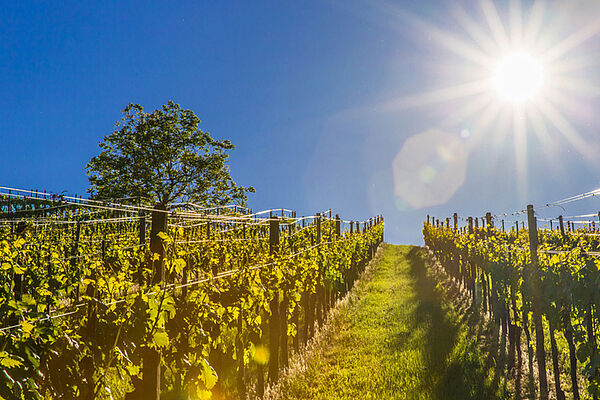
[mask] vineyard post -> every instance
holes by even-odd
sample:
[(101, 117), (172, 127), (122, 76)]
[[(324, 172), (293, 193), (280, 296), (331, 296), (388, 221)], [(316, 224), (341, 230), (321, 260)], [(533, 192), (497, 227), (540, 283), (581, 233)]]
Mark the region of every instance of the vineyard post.
[(476, 216), (474, 221), (475, 223), (475, 229), (477, 230), (479, 227), (478, 222), (479, 218), (477, 217)]
[(430, 217), (431, 216), (427, 215), (427, 225), (430, 225)]
[(244, 308), (240, 306), (238, 318), (237, 325), (238, 332), (236, 340), (236, 356), (238, 365), (237, 376), (237, 385), (239, 397), (242, 400), (246, 400), (245, 370), (244, 351), (243, 326)]
[(533, 289), (533, 318), (536, 336), (536, 355), (538, 363), (538, 368), (540, 391), (540, 400), (548, 400), (548, 394), (546, 368), (544, 344), (544, 337), (540, 299), (541, 280), (539, 275), (537, 250), (538, 246), (538, 236), (537, 225), (533, 205), (528, 205), (527, 208), (529, 237), (530, 243), (531, 269), (531, 285)]
[[(339, 214), (336, 214), (335, 219), (335, 239), (339, 239), (341, 235), (341, 220)], [(337, 294), (333, 287), (330, 293), (330, 307), (332, 308), (335, 303), (335, 299)], [(343, 278), (345, 283), (346, 281), (347, 283), (347, 274), (343, 274), (345, 275)]]
[[(288, 365), (288, 346), (289, 342), (288, 333), (288, 321), (289, 299), (288, 294), (284, 292), (283, 300), (281, 303), (280, 311), (281, 317), (281, 361), (285, 369)], [(296, 324), (297, 328), (297, 305), (292, 312), (291, 318), (292, 322)], [(289, 233), (293, 234), (295, 227), (295, 223), (288, 225)], [(295, 218), (295, 211), (291, 211), (291, 218)], [(294, 246), (291, 250), (292, 254), (296, 252)], [(294, 337), (294, 343), (297, 338), (297, 333)]]
[(505, 222), (506, 221), (502, 220), (502, 232), (505, 232)]
[(106, 233), (104, 233), (103, 236), (101, 244), (101, 257), (103, 262), (105, 262), (106, 256), (107, 244)]
[(491, 228), (493, 227), (492, 216), (490, 212), (487, 212), (485, 217), (486, 221), (486, 225), (488, 237), (491, 235)]
[(468, 232), (469, 234), (473, 234), (473, 217), (468, 217)]
[[(317, 232), (316, 239), (318, 263), (318, 275), (316, 287), (316, 298), (315, 302), (316, 314), (317, 320), (319, 327), (322, 326), (323, 320), (322, 310), (323, 300), (322, 275), (323, 274), (321, 262), (321, 249), (320, 247), (322, 239), (321, 224), (321, 215), (317, 213), (316, 224), (316, 228)], [(367, 226), (367, 222), (365, 222), (364, 230), (366, 233)]]
[[(152, 220), (150, 242), (150, 249), (153, 254), (158, 254), (159, 257), (153, 261), (152, 268), (153, 275), (152, 278), (152, 284), (159, 284), (163, 282), (164, 278), (164, 259), (165, 251), (163, 241), (158, 235), (162, 232), (167, 233), (167, 214), (165, 205), (157, 202), (152, 213)], [(146, 399), (159, 400), (160, 396), (161, 358), (159, 351), (153, 348), (146, 348), (143, 357), (143, 369), (142, 398)]]
[[(279, 299), (280, 294), (278, 289), (276, 289), (273, 294), (273, 298), (270, 302), (271, 317), (269, 323), (269, 331), (270, 335), (269, 340), (269, 352), (270, 356), (269, 361), (269, 373), (268, 378), (271, 383), (276, 383), (278, 379), (279, 359), (279, 342), (280, 337), (279, 330), (280, 330)], [(271, 216), (269, 223), (269, 240), (270, 254), (275, 257), (279, 248), (279, 219), (275, 216)], [(278, 268), (278, 266), (271, 266), (271, 273), (273, 269)]]
[[(145, 216), (144, 211), (140, 211), (139, 214), (139, 228), (138, 226), (139, 242), (140, 246), (144, 246), (146, 241), (146, 220)], [(141, 286), (143, 283), (143, 272), (144, 268), (143, 263), (140, 262), (138, 269), (138, 282)]]
[(163, 204), (159, 203), (154, 208), (152, 215), (152, 221), (150, 243), (150, 249), (153, 254), (157, 254), (160, 256), (155, 260), (153, 262), (153, 269), (152, 284), (162, 283), (164, 279), (164, 259), (165, 251), (163, 241), (158, 235), (161, 233), (167, 233), (167, 217), (166, 208)]
[(449, 229), (450, 222), (450, 218), (446, 218), (446, 228)]
[(516, 230), (517, 235), (519, 231), (519, 229), (518, 220), (517, 222), (516, 220), (515, 224)]
[(565, 233), (563, 220), (563, 216), (561, 214), (558, 218), (559, 222), (559, 226), (561, 234), (564, 240), (565, 237)]
[(75, 271), (75, 275), (77, 279), (77, 285), (75, 289), (76, 291), (75, 295), (77, 300), (79, 300), (79, 289), (80, 285), (81, 277), (80, 269), (77, 269), (77, 261), (79, 253), (79, 244), (81, 232), (81, 222), (82, 221), (78, 220), (76, 226), (75, 239), (72, 251), (71, 266)]
[[(23, 275), (19, 274), (13, 273), (14, 288), (13, 289), (14, 297), (16, 301), (22, 301), (23, 285)], [(18, 223), (15, 234), (20, 238), (25, 238), (26, 224), (22, 221)]]
[(454, 230), (457, 231), (458, 227), (458, 216), (456, 212), (453, 215)]

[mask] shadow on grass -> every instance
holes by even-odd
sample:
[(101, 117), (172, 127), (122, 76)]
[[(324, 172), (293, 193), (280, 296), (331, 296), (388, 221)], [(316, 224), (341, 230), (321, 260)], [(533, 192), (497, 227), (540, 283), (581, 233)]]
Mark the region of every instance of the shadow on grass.
[(480, 351), (476, 338), (476, 331), (461, 323), (461, 317), (455, 313), (443, 308), (441, 294), (436, 288), (436, 282), (427, 275), (425, 263), (425, 249), (413, 246), (407, 255), (411, 272), (415, 279), (418, 304), (416, 312), (416, 320), (419, 328), (425, 329), (424, 341), (422, 345), (424, 352), (424, 359), (428, 373), (432, 399), (495, 399), (500, 398), (493, 369), (487, 368), (484, 356)]

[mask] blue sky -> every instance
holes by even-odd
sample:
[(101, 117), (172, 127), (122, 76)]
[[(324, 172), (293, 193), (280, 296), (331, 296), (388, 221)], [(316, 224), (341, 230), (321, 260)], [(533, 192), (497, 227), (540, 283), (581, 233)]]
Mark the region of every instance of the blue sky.
[[(414, 96), (467, 82), (474, 65), (436, 35), (436, 28), (476, 48), (479, 44), (452, 15), (460, 8), (489, 33), (489, 27), (477, 2), (387, 2), (354, 0), (289, 2), (203, 1), (155, 2), (130, 1), (80, 2), (16, 2), (2, 6), (0, 19), (0, 185), (83, 194), (88, 186), (84, 166), (98, 151), (98, 142), (111, 131), (127, 103), (140, 103), (148, 112), (171, 100), (193, 110), (203, 120), (201, 127), (217, 138), (230, 139), (238, 148), (231, 154), (231, 174), (239, 184), (256, 186), (249, 203), (255, 209), (286, 207), (307, 215), (330, 207), (344, 218), (361, 219), (377, 214), (385, 215), (387, 240), (396, 243), (421, 243), (420, 225), (427, 213), (443, 217), (455, 211), (471, 216), (522, 209), (526, 203), (542, 204), (598, 187), (596, 92), (579, 87), (597, 83), (593, 60), (599, 49), (595, 28), (563, 57), (588, 59), (588, 66), (574, 68), (569, 74), (586, 84), (568, 90), (570, 97), (556, 102), (559, 111), (578, 133), (586, 147), (593, 150), (585, 158), (552, 123), (546, 123), (546, 139), (527, 124), (526, 175), (518, 168), (510, 110), (482, 128), (477, 127), (484, 109), (461, 115), (461, 111), (477, 103), (477, 98), (468, 96), (442, 101), (421, 101)], [(600, 15), (592, 3), (583, 1), (565, 11), (558, 3), (547, 3), (538, 35), (548, 39), (550, 48)], [(423, 182), (398, 179), (403, 147), (411, 137), (418, 152), (408, 152), (410, 162), (425, 164), (417, 172)], [(600, 205), (595, 199), (577, 205), (568, 212), (592, 211)], [(501, 21), (510, 19), (509, 3), (496, 3)], [(439, 152), (427, 153), (439, 143), (453, 161), (449, 163)], [(418, 190), (440, 188), (433, 201)], [(522, 2), (524, 21), (532, 14), (530, 2)]]

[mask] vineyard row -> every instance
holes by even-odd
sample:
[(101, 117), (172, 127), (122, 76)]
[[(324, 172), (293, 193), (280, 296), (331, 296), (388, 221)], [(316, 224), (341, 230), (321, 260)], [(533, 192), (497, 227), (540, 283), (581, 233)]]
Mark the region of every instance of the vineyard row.
[[(252, 217), (233, 209), (217, 216), (193, 211), (173, 212), (158, 207), (149, 215), (147, 207), (106, 210), (96, 213), (92, 223), (86, 223), (87, 207), (72, 205), (64, 208), (32, 207), (26, 218), (0, 222), (0, 311), (2, 327), (0, 331), (0, 396), (7, 399), (62, 398), (101, 399), (107, 398), (152, 399), (178, 397), (209, 398), (212, 394), (246, 399), (251, 392), (261, 397), (267, 382), (276, 383), (281, 369), (287, 364), (290, 349), (299, 350), (323, 321), (328, 309), (350, 289), (382, 240), (384, 222), (380, 216), (363, 223), (349, 222), (349, 229), (341, 231), (342, 220), (318, 215), (308, 218), (295, 218), (295, 213), (281, 211), (282, 216)], [(10, 212), (21, 209), (11, 204)]]
[[(504, 224), (489, 213), (480, 227), (472, 217), (466, 218), (467, 226), (459, 226), (456, 213), (452, 227), (448, 217), (445, 222), (428, 217), (423, 229), (424, 241), (452, 279), (469, 293), (473, 310), (490, 316), (494, 322), (494, 334), (501, 350), (499, 368), (514, 372), (522, 366), (521, 339), (525, 334), (529, 372), (529, 393), (531, 398), (549, 399), (548, 368), (552, 368), (555, 398), (566, 399), (565, 392), (571, 392), (573, 399), (578, 400), (585, 396), (583, 390), (596, 400), (600, 394), (600, 356), (598, 345), (600, 330), (600, 293), (598, 286), (600, 279), (600, 239), (592, 224), (578, 228), (570, 224), (566, 230), (561, 216), (555, 229), (538, 229), (534, 206), (527, 206), (527, 228), (516, 226), (506, 232)], [(537, 378), (534, 380), (534, 359), (537, 364)], [(547, 366), (547, 358), (553, 366)]]

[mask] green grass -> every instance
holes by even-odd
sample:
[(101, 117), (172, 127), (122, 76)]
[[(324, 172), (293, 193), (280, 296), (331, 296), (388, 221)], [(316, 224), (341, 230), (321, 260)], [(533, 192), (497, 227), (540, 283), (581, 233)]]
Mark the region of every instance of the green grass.
[(460, 316), (445, 305), (434, 283), (426, 274), (423, 250), (412, 246), (395, 246), (386, 244), (380, 257), (369, 274), (352, 292), (349, 299), (334, 316), (321, 341), (305, 360), (305, 366), (300, 373), (292, 373), (282, 381), (279, 392), (282, 399), (492, 399), (499, 398), (497, 389), (493, 387), (493, 371), (485, 367), (485, 357), (481, 355), (473, 332), (459, 322)]

